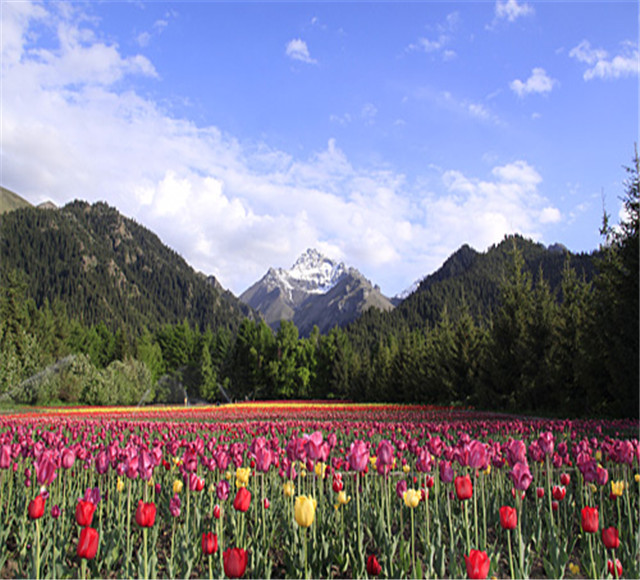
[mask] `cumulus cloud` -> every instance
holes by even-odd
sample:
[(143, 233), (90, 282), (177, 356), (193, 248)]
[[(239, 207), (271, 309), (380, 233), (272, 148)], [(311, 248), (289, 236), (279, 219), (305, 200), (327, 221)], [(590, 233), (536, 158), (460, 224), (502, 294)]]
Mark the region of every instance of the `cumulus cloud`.
[[(42, 6), (11, 3), (3, 7), (2, 82), (3, 86), (2, 145), (3, 184), (35, 203), (50, 199), (60, 206), (77, 197), (91, 202), (105, 200), (153, 231), (197, 269), (214, 275), (237, 295), (263, 275), (269, 266), (289, 266), (307, 247), (316, 247), (357, 267), (391, 295), (437, 267), (464, 242), (482, 250), (512, 231), (541, 238), (544, 227), (562, 216), (539, 191), (542, 175), (524, 160), (494, 167), (485, 180), (454, 170), (433, 169), (441, 178), (432, 190), (394, 170), (356, 166), (334, 138), (309, 155), (297, 156), (260, 142), (242, 142), (212, 126), (201, 126), (188, 119), (173, 117), (152, 100), (133, 91), (126, 81), (132, 77), (158, 79), (153, 64), (142, 54), (125, 55), (118, 46), (97, 36), (85, 19), (47, 13)], [(61, 19), (51, 27), (46, 49), (28, 49), (27, 40), (34, 19)], [(481, 107), (467, 113), (483, 115)]]
[(640, 55), (637, 44), (631, 43), (624, 43), (620, 54), (610, 57), (607, 51), (600, 48), (593, 48), (588, 40), (584, 40), (569, 52), (570, 57), (574, 58), (579, 62), (588, 65), (583, 75), (584, 80), (601, 79), (616, 79), (629, 76), (638, 76), (640, 69)]
[(315, 59), (311, 58), (306, 42), (298, 38), (297, 39), (293, 39), (286, 44), (285, 55), (292, 59), (310, 64), (316, 64), (317, 62)]
[(543, 94), (551, 92), (557, 81), (548, 76), (546, 72), (543, 68), (534, 68), (528, 79), (524, 82), (518, 79), (515, 80), (510, 83), (510, 88), (521, 98), (533, 93)]
[(495, 7), (495, 15), (497, 19), (503, 19), (512, 22), (521, 17), (533, 15), (534, 11), (532, 6), (525, 2), (519, 4), (516, 0), (497, 0)]

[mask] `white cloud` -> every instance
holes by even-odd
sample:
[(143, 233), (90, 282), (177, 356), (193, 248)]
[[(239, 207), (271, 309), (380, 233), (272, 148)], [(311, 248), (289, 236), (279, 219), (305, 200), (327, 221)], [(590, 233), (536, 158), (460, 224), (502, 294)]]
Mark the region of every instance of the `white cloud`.
[(311, 58), (306, 42), (298, 38), (299, 39), (293, 39), (286, 44), (285, 54), (292, 59), (311, 64), (316, 64), (317, 62), (315, 59)]
[(453, 34), (457, 27), (459, 20), (459, 12), (454, 12), (447, 15), (444, 21), (435, 27), (437, 34), (435, 39), (424, 37), (419, 38), (416, 42), (410, 44), (406, 50), (410, 52), (440, 53), (444, 61), (449, 61), (454, 59), (458, 55), (453, 49), (447, 48), (453, 40)]
[(499, 19), (505, 19), (510, 22), (512, 22), (521, 17), (533, 15), (534, 11), (532, 6), (525, 2), (519, 4), (516, 0), (497, 0), (495, 7), (495, 16)]
[(534, 93), (542, 94), (550, 92), (557, 83), (557, 81), (548, 76), (548, 75), (544, 69), (539, 67), (533, 69), (529, 78), (524, 82), (517, 79), (510, 83), (510, 88), (521, 98), (527, 95)]
[(624, 43), (621, 54), (616, 55), (610, 59), (608, 52), (600, 48), (592, 48), (588, 40), (584, 40), (568, 53), (573, 58), (582, 63), (589, 65), (583, 76), (584, 80), (591, 80), (595, 78), (606, 79), (615, 79), (630, 76), (638, 76), (640, 69), (640, 54), (636, 43)]
[[(47, 41), (48, 50), (27, 51), (25, 45), (31, 19), (47, 17), (41, 6), (31, 12), (21, 5), (8, 4), (4, 9), (2, 58), (3, 107), (2, 132), (3, 184), (35, 203), (50, 199), (60, 206), (77, 197), (91, 202), (105, 200), (150, 229), (198, 269), (217, 278), (238, 295), (272, 266), (289, 266), (306, 247), (317, 247), (354, 265), (391, 295), (442, 264), (443, 260), (465, 242), (481, 250), (513, 231), (540, 238), (546, 224), (557, 221), (558, 212), (538, 191), (542, 176), (524, 160), (494, 167), (488, 179), (482, 180), (455, 170), (432, 169), (441, 179), (433, 191), (393, 170), (356, 166), (333, 138), (324, 147), (301, 158), (259, 142), (241, 142), (218, 129), (168, 115), (160, 105), (126, 88), (129, 77), (154, 76), (154, 65), (142, 55), (124, 56), (118, 46), (93, 36), (85, 23), (64, 17)], [(483, 105), (455, 104), (468, 115), (485, 116)], [(368, 107), (368, 117), (375, 117), (375, 107)]]

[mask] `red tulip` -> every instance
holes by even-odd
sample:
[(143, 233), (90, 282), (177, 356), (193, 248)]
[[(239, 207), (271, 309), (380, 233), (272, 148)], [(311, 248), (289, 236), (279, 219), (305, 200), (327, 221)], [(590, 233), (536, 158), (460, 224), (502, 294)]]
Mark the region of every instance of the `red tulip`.
[(615, 571), (617, 571), (617, 578), (621, 578), (623, 573), (623, 569), (620, 560), (616, 558), (615, 563), (615, 570), (614, 568), (614, 564), (612, 560), (607, 560), (607, 567), (608, 573), (615, 577), (616, 577)]
[(270, 507), (270, 502), (268, 498), (264, 498), (263, 503), (264, 509), (269, 509)]
[(560, 501), (565, 498), (566, 492), (566, 488), (563, 486), (553, 486), (552, 491), (552, 496), (554, 500)]
[(486, 552), (472, 549), (469, 555), (465, 555), (466, 566), (469, 579), (479, 579), (481, 580), (486, 578), (488, 574), (490, 566), (490, 560)]
[(246, 512), (250, 506), (251, 498), (251, 492), (245, 487), (239, 488), (233, 503), (233, 507), (238, 511), (242, 512)]
[(610, 527), (602, 530), (602, 539), (604, 544), (606, 548), (611, 549), (617, 549), (620, 544), (619, 537), (619, 533), (616, 527)]
[(83, 527), (87, 527), (91, 525), (94, 513), (96, 509), (96, 505), (91, 502), (83, 500), (79, 500), (76, 506), (76, 510), (75, 515), (77, 524)]
[(598, 531), (599, 523), (599, 519), (598, 508), (584, 507), (581, 512), (582, 520), (582, 528), (584, 532), (591, 533), (595, 533)]
[(455, 477), (455, 483), (454, 481), (456, 493), (459, 500), (467, 500), (471, 498), (473, 494), (473, 485), (469, 475)]
[(537, 487), (536, 490), (536, 494), (538, 498), (542, 498), (544, 497), (544, 493), (545, 491), (543, 487)]
[(89, 527), (83, 527), (81, 531), (77, 548), (77, 557), (88, 559), (92, 559), (96, 556), (99, 540), (99, 535), (96, 529)]
[(155, 524), (156, 511), (156, 507), (154, 503), (146, 503), (141, 500), (139, 500), (135, 516), (137, 524), (142, 527), (151, 527)]
[(499, 511), (500, 515), (500, 523), (503, 529), (511, 530), (509, 529), (515, 529), (517, 523), (517, 513), (516, 509), (508, 506), (502, 506)]
[(223, 551), (223, 565), (225, 574), (230, 578), (239, 578), (244, 575), (248, 562), (248, 554), (245, 549), (237, 548), (231, 548)]
[(220, 519), (221, 513), (221, 509), (219, 505), (220, 504), (216, 504), (213, 509), (213, 515), (215, 519)]
[(562, 473), (560, 476), (560, 481), (563, 486), (568, 486), (570, 483), (570, 475), (567, 473)]
[(45, 508), (45, 504), (46, 500), (42, 495), (38, 495), (32, 500), (30, 502), (28, 506), (28, 517), (33, 520), (41, 518), (44, 514)]
[(212, 533), (214, 532), (202, 533), (202, 550), (204, 555), (210, 555), (216, 552), (218, 548), (218, 539), (216, 535)]
[(382, 569), (375, 555), (371, 554), (367, 559), (366, 568), (367, 574), (371, 576), (376, 576), (380, 574)]

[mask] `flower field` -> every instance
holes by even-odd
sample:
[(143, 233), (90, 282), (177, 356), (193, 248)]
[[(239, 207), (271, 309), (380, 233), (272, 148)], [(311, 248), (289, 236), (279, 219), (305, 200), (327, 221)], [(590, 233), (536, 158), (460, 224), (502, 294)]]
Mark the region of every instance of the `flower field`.
[(0, 578), (127, 578), (222, 577), (269, 578), (463, 577), (636, 578), (640, 576), (640, 452), (637, 421), (582, 421), (528, 419), (449, 408), (312, 402), (267, 402), (204, 407), (32, 409), (29, 413), (0, 414)]

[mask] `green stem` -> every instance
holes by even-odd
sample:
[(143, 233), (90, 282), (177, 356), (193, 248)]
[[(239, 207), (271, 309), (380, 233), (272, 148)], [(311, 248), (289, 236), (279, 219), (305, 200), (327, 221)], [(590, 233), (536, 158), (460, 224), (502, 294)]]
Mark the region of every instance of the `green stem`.
[(147, 579), (149, 578), (148, 567), (148, 543), (147, 538), (148, 532), (148, 528), (144, 526), (143, 531), (144, 554), (144, 578)]
[(511, 531), (507, 530), (508, 543), (509, 553), (509, 561), (511, 577), (513, 580), (515, 577), (513, 563), (512, 547), (511, 542), (510, 536), (510, 532)]
[(415, 544), (414, 521), (414, 508), (411, 508), (411, 538), (412, 560), (412, 569), (413, 577), (416, 578), (417, 576), (416, 572), (415, 553)]
[(35, 574), (36, 580), (39, 580), (40, 576), (40, 519), (35, 519), (36, 527), (36, 547), (35, 570)]
[(467, 504), (466, 500), (461, 500), (463, 501), (464, 509), (465, 526), (466, 536), (467, 550), (467, 554), (470, 554), (471, 547), (470, 546), (470, 535), (469, 526), (468, 513)]

